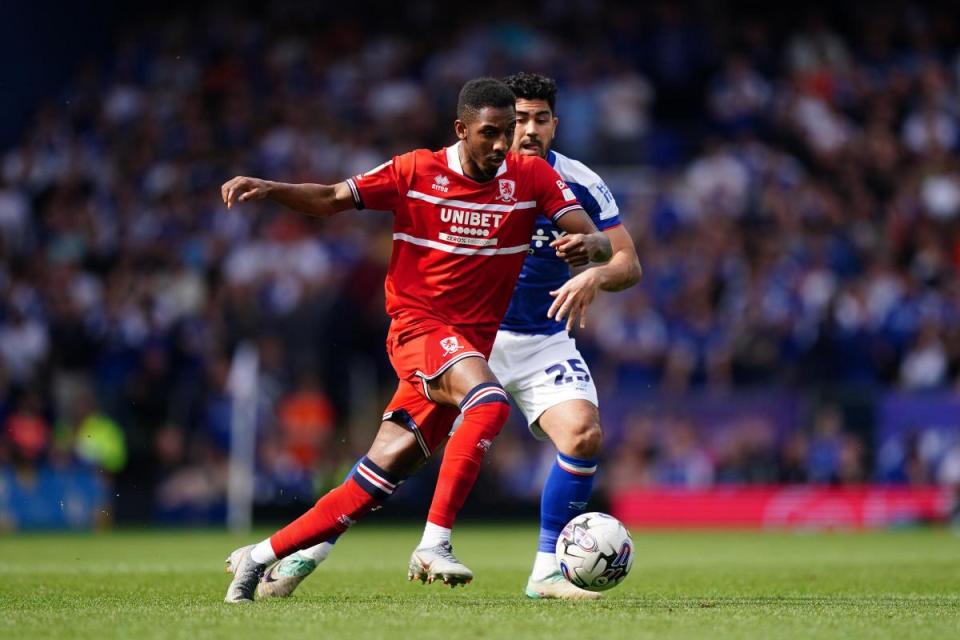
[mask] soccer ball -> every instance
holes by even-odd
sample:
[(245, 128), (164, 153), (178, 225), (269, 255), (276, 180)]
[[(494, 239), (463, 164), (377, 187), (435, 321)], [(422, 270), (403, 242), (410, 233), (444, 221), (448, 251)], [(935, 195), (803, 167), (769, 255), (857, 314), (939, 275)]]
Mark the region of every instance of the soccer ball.
[(610, 589), (623, 581), (633, 565), (633, 544), (630, 534), (620, 521), (604, 513), (592, 512), (582, 514), (571, 520), (563, 529), (556, 543), (556, 556), (561, 570), (566, 579), (577, 587), (592, 591), (602, 591)]

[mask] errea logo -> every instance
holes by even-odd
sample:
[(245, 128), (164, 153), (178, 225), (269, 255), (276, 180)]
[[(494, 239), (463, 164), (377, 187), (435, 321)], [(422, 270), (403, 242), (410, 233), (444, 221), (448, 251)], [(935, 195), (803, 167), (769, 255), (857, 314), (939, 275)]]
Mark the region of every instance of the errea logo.
[(443, 175), (437, 175), (434, 179), (434, 184), (430, 186), (433, 190), (445, 193), (449, 191), (448, 184), (449, 186), (449, 178)]

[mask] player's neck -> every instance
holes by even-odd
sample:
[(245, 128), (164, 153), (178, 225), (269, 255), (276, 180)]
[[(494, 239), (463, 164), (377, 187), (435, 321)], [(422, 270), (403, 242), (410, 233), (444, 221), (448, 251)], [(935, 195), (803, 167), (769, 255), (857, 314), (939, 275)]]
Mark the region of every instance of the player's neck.
[(490, 180), (494, 177), (493, 173), (489, 174), (485, 173), (469, 156), (466, 152), (463, 144), (457, 145), (457, 151), (460, 162), (462, 172), (467, 177), (478, 182), (485, 182)]

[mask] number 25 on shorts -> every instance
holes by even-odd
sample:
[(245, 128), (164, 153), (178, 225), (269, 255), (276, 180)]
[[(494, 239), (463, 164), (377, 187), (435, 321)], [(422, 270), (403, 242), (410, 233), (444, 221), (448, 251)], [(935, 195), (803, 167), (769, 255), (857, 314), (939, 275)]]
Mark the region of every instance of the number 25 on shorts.
[(586, 382), (590, 382), (590, 376), (586, 369), (582, 368), (584, 363), (579, 359), (569, 359), (564, 362), (558, 362), (545, 369), (545, 373), (549, 375), (555, 375), (554, 381), (555, 385), (569, 384), (575, 381)]

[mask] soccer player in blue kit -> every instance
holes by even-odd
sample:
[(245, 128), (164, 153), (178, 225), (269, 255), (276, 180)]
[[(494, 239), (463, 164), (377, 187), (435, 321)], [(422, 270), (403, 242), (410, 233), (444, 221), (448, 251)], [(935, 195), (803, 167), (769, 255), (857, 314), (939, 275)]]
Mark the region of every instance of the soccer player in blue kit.
[[(516, 128), (513, 151), (543, 157), (552, 165), (600, 230), (608, 234), (614, 254), (607, 264), (586, 269), (571, 277), (569, 268), (549, 245), (563, 233), (543, 215), (539, 216), (527, 256), (507, 312), (501, 324), (488, 365), (522, 411), (535, 438), (551, 440), (558, 452), (542, 491), (539, 545), (525, 592), (530, 599), (597, 599), (603, 595), (577, 588), (563, 578), (553, 553), (560, 531), (569, 520), (583, 512), (589, 500), (602, 443), (597, 394), (592, 377), (569, 332), (575, 325), (585, 326), (586, 310), (599, 291), (621, 291), (639, 282), (641, 271), (633, 240), (622, 225), (615, 199), (600, 177), (582, 163), (551, 150), (559, 120), (555, 110), (556, 83), (543, 75), (520, 73), (504, 79), (516, 97)], [(264, 575), (257, 592), (260, 597), (286, 597), (329, 555), (336, 539), (293, 554), (272, 566)], [(420, 548), (449, 543), (451, 531), (427, 522)], [(417, 562), (415, 551), (411, 566)]]

